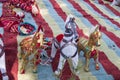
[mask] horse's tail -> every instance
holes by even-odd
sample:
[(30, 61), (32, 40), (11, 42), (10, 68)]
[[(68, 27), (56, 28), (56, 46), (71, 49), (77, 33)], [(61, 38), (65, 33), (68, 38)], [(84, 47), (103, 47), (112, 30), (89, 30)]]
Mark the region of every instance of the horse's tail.
[(86, 38), (82, 37), (80, 38), (79, 39), (77, 44), (78, 50), (79, 53), (81, 51), (79, 50), (84, 50), (84, 49), (87, 44), (88, 40)]

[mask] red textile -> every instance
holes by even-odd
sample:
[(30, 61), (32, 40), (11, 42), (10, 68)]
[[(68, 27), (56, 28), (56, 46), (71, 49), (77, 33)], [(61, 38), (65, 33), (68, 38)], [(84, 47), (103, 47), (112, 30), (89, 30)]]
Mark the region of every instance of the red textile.
[(3, 37), (1, 33), (0, 36), (1, 39)]
[(97, 50), (93, 50), (91, 53), (91, 57), (92, 57), (97, 54), (96, 51)]
[(7, 0), (0, 0), (0, 2), (5, 2), (9, 0)]
[(59, 34), (56, 38), (58, 42), (62, 42), (61, 41), (63, 38), (63, 34)]

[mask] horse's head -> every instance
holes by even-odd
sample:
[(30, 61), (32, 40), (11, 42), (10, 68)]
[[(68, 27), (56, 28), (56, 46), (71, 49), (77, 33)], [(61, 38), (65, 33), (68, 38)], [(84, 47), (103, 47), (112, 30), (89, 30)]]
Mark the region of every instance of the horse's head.
[(101, 37), (101, 33), (99, 29), (101, 28), (97, 25), (96, 25), (93, 30), (90, 34), (90, 35), (89, 39), (91, 44), (95, 46), (100, 46), (101, 45), (100, 41)]
[(43, 44), (44, 40), (43, 42), (44, 35), (44, 31), (42, 27), (40, 25), (39, 27), (35, 34), (33, 38), (33, 43), (36, 47), (40, 48), (39, 47), (43, 46)]
[(74, 23), (75, 17), (71, 14), (69, 14), (66, 19), (65, 24), (65, 26), (68, 22), (73, 21)]
[(71, 38), (75, 40), (76, 38), (77, 40), (78, 35), (76, 29), (75, 17), (74, 16), (70, 14), (71, 15), (68, 15), (66, 20), (65, 23), (65, 31), (64, 35), (67, 39), (71, 39)]

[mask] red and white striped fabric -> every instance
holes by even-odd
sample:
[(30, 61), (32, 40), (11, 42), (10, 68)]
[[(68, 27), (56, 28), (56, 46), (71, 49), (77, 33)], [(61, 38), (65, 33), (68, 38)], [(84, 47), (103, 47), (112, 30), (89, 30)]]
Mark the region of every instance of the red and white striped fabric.
[[(101, 30), (104, 36), (103, 35), (102, 43), (102, 47), (100, 47), (99, 61), (100, 61), (102, 68), (101, 70), (105, 70), (105, 73), (108, 74), (112, 75), (113, 79), (114, 80), (119, 80), (120, 78), (120, 68), (119, 63), (120, 57), (118, 53), (119, 52), (120, 44), (120, 38), (119, 34), (120, 22), (119, 15), (120, 17), (120, 8), (110, 6), (110, 4), (104, 4), (105, 3), (104, 0), (101, 0), (104, 5), (98, 4), (91, 0), (62, 0), (64, 1), (58, 0), (37, 0), (37, 3), (40, 10), (40, 12), (37, 16), (33, 16), (32, 14), (32, 18), (36, 21), (34, 23), (38, 25), (38, 26), (42, 24), (45, 31), (45, 37), (52, 37), (57, 35), (63, 33), (64, 29), (64, 23), (68, 14), (70, 13), (74, 14), (76, 18), (77, 28), (79, 35), (88, 38), (88, 34), (87, 33), (89, 29), (89, 26), (93, 25), (93, 26), (97, 24), (101, 25)], [(23, 75), (19, 74), (20, 61), (18, 60), (17, 56), (19, 52), (19, 47), (18, 45), (20, 41), (24, 38), (17, 34), (12, 32), (10, 32), (10, 28), (13, 31), (17, 31), (17, 27), (21, 21), (23, 19), (18, 18), (11, 10), (6, 8), (7, 3), (0, 3), (2, 8), (0, 10), (2, 9), (2, 15), (0, 19), (4, 26), (5, 31), (3, 37), (4, 37), (4, 41), (6, 56), (6, 66), (10, 80), (23, 80), (23, 78), (26, 80), (39, 80), (38, 76), (37, 75), (32, 73), (30, 69), (29, 67), (27, 73)], [(60, 80), (66, 80), (73, 76), (68, 65), (68, 63), (66, 63), (62, 74), (60, 78)], [(84, 77), (82, 74), (85, 74), (85, 77), (95, 76), (92, 79), (96, 80), (100, 77), (97, 77), (97, 74), (92, 73), (92, 71), (88, 73), (86, 73), (80, 68), (81, 70), (79, 76), (75, 76), (76, 78), (76, 80), (82, 79), (82, 77)], [(24, 2), (18, 2), (18, 0), (12, 0), (13, 5), (19, 6), (20, 7), (27, 11), (31, 10), (31, 7), (25, 7), (29, 4), (25, 4)], [(55, 71), (57, 67), (59, 59), (59, 50), (58, 53), (55, 58), (52, 64), (52, 68), (54, 72)], [(0, 75), (0, 80), (2, 80), (2, 78)], [(29, 20), (29, 16), (27, 14), (27, 16)], [(104, 71), (98, 71), (100, 73)], [(90, 7), (92, 7), (92, 11), (91, 9)], [(85, 79), (83, 80), (87, 80), (89, 79)], [(81, 15), (82, 13), (82, 16), (78, 16)], [(30, 2), (29, 6), (31, 4)], [(99, 13), (98, 14), (94, 14), (97, 13)], [(111, 44), (115, 43), (114, 44), (114, 45)], [(106, 41), (107, 39), (107, 43)], [(29, 76), (28, 74), (29, 72)]]

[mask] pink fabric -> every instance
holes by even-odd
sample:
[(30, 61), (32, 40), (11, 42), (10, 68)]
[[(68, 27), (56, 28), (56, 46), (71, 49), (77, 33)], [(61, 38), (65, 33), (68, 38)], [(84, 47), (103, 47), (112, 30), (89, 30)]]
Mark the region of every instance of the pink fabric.
[(62, 42), (61, 41), (63, 38), (63, 34), (59, 34), (56, 38), (58, 42)]
[(7, 0), (0, 0), (0, 2), (5, 2), (9, 0)]

